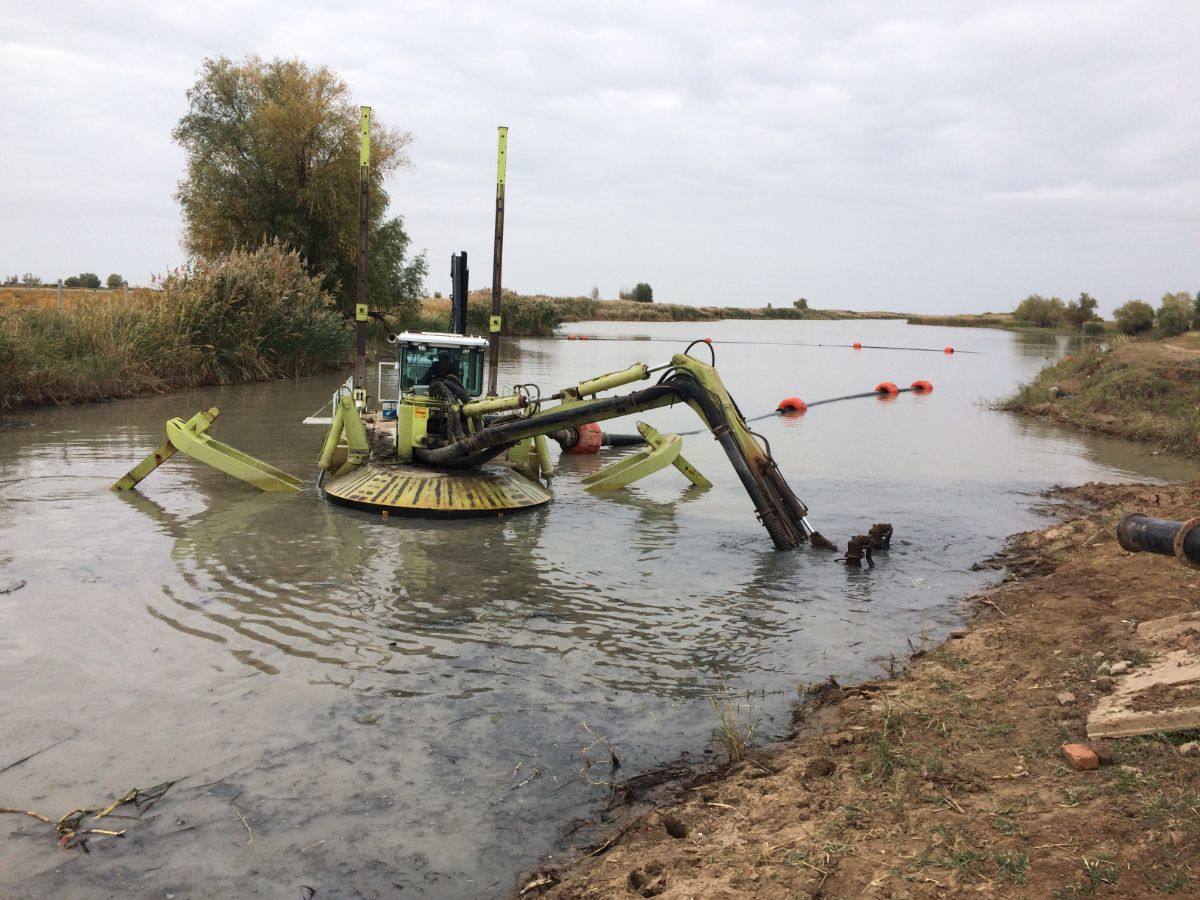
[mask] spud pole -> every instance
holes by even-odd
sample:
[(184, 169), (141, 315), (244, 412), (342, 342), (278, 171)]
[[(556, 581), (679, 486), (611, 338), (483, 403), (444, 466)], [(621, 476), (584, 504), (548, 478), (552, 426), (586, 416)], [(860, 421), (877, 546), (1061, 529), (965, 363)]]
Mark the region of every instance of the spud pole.
[(501, 286), (505, 193), (507, 126), (499, 126), (495, 231), (492, 288), (492, 305), (489, 323), (489, 362), (488, 395), (494, 397), (497, 393), (497, 386), (501, 322)]
[(371, 108), (364, 105), (361, 109), (360, 135), (359, 237), (357, 267), (357, 287), (355, 313), (356, 327), (356, 353), (354, 383), (355, 400), (360, 406), (365, 405), (366, 391), (366, 325), (368, 317), (368, 280), (367, 276), (369, 200), (370, 148), (370, 128)]

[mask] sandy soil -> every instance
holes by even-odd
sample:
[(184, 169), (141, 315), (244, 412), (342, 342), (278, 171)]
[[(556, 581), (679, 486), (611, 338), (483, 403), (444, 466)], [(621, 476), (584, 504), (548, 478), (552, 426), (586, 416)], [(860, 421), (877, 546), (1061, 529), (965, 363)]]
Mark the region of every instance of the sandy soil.
[[(531, 872), (513, 894), (562, 898), (621, 897), (874, 897), (903, 898), (984, 895), (998, 897), (1147, 896), (1200, 893), (1200, 755), (1179, 750), (1196, 732), (1092, 742), (1102, 762), (1099, 770), (1079, 771), (1068, 765), (1061, 746), (1068, 742), (1088, 743), (1085, 720), (1094, 703), (1120, 681), (1105, 672), (1119, 660), (1145, 667), (1155, 656), (1135, 635), (1136, 623), (1200, 607), (1200, 572), (1161, 555), (1124, 553), (1113, 534), (1122, 514), (1136, 510), (1161, 518), (1188, 519), (1200, 512), (1200, 482), (1172, 486), (1086, 485), (1054, 492), (1048, 510), (1062, 520), (1046, 530), (1014, 536), (1000, 561), (1010, 575), (998, 588), (968, 600), (973, 625), (939, 647), (917, 648), (907, 670), (890, 679), (853, 686), (823, 685), (809, 692), (792, 741), (754, 751), (740, 763), (677, 785), (671, 799), (645, 812), (632, 807), (604, 844), (582, 850), (578, 860), (561, 871)], [(1200, 653), (1200, 643), (1185, 635), (1180, 644)]]

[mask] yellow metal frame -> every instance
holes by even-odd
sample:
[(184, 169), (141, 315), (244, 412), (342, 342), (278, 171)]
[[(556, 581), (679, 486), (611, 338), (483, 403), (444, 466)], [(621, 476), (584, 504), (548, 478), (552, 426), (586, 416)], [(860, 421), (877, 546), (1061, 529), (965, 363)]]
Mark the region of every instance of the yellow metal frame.
[(219, 408), (214, 407), (198, 413), (186, 422), (179, 417), (166, 421), (167, 441), (113, 485), (112, 490), (130, 490), (178, 451), (267, 492), (296, 492), (303, 483), (297, 478), (231, 446), (217, 440), (206, 433), (219, 414)]
[(682, 437), (677, 434), (663, 435), (646, 423), (638, 422), (637, 427), (649, 446), (648, 450), (641, 450), (622, 460), (582, 479), (582, 484), (589, 489), (599, 491), (620, 489), (672, 464), (696, 486), (707, 488), (712, 486), (710, 481), (681, 455)]

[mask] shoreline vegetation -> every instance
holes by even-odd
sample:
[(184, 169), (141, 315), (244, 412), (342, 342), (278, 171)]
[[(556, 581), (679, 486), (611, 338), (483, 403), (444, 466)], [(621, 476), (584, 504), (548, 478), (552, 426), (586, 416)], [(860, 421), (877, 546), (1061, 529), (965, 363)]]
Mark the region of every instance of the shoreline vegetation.
[[(295, 377), (348, 366), (353, 330), (319, 277), (308, 275), (300, 257), (277, 244), (267, 244), (255, 251), (235, 251), (212, 262), (197, 262), (168, 274), (152, 288), (63, 289), (60, 313), (56, 286), (0, 285), (0, 411), (32, 406), (118, 399), (190, 387)], [(504, 337), (551, 337), (561, 325), (583, 321), (663, 322), (706, 322), (726, 320), (903, 320), (916, 325), (981, 327), (1111, 336), (1116, 324), (1091, 321), (1070, 329), (1061, 318), (1041, 327), (1010, 312), (935, 316), (891, 312), (814, 309), (802, 299), (789, 306), (749, 308), (519, 294), (505, 289), (502, 299)], [(376, 316), (369, 328), (369, 347), (382, 348), (389, 330), (446, 331), (450, 320), (450, 299), (434, 296)], [(1160, 434), (1167, 448), (1187, 447), (1194, 417), (1184, 416), (1183, 426), (1147, 431), (1147, 417), (1139, 414), (1135, 428), (1116, 419), (1094, 430), (1139, 439), (1143, 433)], [(1072, 404), (1052, 405), (1037, 388), (1001, 407), (1076, 424)], [(486, 335), (491, 306), (491, 289), (483, 288), (468, 295), (468, 332)], [(1053, 313), (1074, 307), (1034, 296), (1017, 308), (1046, 307)], [(1070, 383), (1070, 372), (1046, 377)]]
[[(353, 330), (318, 277), (309, 275), (298, 256), (274, 243), (253, 251), (235, 251), (212, 262), (196, 262), (166, 275), (154, 288), (63, 289), (60, 312), (56, 285), (0, 285), (0, 412), (26, 407), (119, 399), (192, 387), (295, 377), (346, 367), (351, 359)], [(904, 319), (901, 313), (796, 308), (691, 307), (686, 305), (523, 294), (503, 291), (503, 335), (509, 337), (551, 337), (561, 324), (589, 320), (641, 322), (700, 322), (727, 319)], [(389, 330), (447, 331), (451, 301), (436, 296), (398, 313), (385, 312), (369, 325), (370, 346), (380, 349)], [(490, 288), (468, 294), (468, 332), (486, 335), (491, 306)]]
[(236, 251), (214, 262), (197, 262), (167, 274), (155, 290), (133, 289), (124, 304), (119, 289), (83, 299), (75, 292), (59, 314), (54, 287), (19, 304), (0, 305), (0, 411), (22, 407), (125, 398), (196, 386), (270, 380), (298, 376), (344, 365), (351, 351), (351, 333), (344, 328), (318, 278), (309, 275), (298, 254), (267, 243), (255, 251)]
[(1021, 387), (1015, 395), (997, 404), (998, 409), (1030, 415), (1080, 430), (1149, 443), (1162, 450), (1191, 457), (1200, 457), (1200, 333), (1190, 332), (1180, 336), (1156, 341), (1138, 341), (1117, 336), (1107, 343), (1089, 345), (1042, 370), (1033, 381)]

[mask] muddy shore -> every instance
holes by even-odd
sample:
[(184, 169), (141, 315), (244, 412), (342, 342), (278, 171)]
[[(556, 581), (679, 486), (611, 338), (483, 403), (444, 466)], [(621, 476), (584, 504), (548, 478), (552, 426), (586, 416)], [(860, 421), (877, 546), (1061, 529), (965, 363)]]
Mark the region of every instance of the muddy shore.
[[(1162, 555), (1125, 553), (1115, 541), (1115, 525), (1127, 511), (1185, 520), (1200, 511), (1200, 482), (1163, 486), (1090, 484), (1051, 492), (1044, 510), (1057, 524), (1012, 537), (1001, 557), (987, 564), (1007, 571), (1004, 583), (966, 601), (970, 625), (941, 646), (915, 647), (912, 659), (893, 677), (851, 686), (832, 683), (811, 688), (790, 741), (754, 750), (743, 762), (677, 784), (669, 799), (646, 811), (629, 808), (599, 845), (579, 850), (574, 863), (527, 874), (513, 895), (561, 898), (626, 897), (944, 897), (979, 894), (999, 897), (1152, 896), (1200, 891), (1200, 756), (1186, 745), (1200, 736), (1193, 730), (1089, 742), (1086, 719), (1099, 700), (1120, 687), (1123, 662), (1135, 673), (1168, 652), (1200, 653), (1200, 640), (1186, 632), (1170, 646), (1147, 645), (1137, 632), (1138, 623), (1194, 611), (1200, 606), (1200, 572)], [(1068, 763), (1063, 744), (1085, 743), (1098, 752), (1100, 768), (1080, 771)]]

